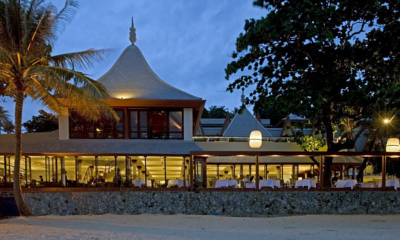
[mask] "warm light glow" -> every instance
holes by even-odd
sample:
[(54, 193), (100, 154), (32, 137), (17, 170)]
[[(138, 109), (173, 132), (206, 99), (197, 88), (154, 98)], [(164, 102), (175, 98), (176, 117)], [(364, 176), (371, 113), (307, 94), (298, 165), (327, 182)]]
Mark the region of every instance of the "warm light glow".
[(388, 118), (384, 118), (383, 121), (384, 124), (386, 125), (390, 124), (392, 120)]
[(387, 141), (386, 148), (386, 152), (400, 152), (400, 142), (398, 138), (389, 138)]
[(255, 130), (250, 133), (249, 142), (249, 147), (254, 149), (258, 149), (261, 148), (262, 144), (262, 135), (261, 131), (257, 130)]
[(102, 130), (98, 128), (96, 128), (97, 133), (98, 132), (101, 132)]

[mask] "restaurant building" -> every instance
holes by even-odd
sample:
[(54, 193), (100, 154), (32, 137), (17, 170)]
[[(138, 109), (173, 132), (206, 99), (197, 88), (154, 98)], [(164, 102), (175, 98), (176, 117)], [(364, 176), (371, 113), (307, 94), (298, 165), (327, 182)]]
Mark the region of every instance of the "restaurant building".
[[(276, 181), (274, 187), (294, 187), (299, 180), (310, 179), (314, 181), (314, 188), (321, 180), (323, 154), (317, 153), (306, 154), (291, 138), (275, 135), (276, 130), (269, 128), (269, 120), (257, 120), (245, 107), (231, 120), (203, 120), (205, 130), (200, 129), (200, 122), (205, 100), (178, 89), (163, 80), (153, 71), (136, 43), (135, 30), (133, 25), (130, 34), (131, 45), (126, 48), (111, 68), (99, 80), (108, 90), (110, 97), (106, 101), (115, 111), (119, 117), (118, 121), (102, 118), (96, 122), (87, 121), (72, 110), (66, 110), (59, 117), (59, 130), (52, 132), (23, 134), (22, 141), (24, 158), (22, 164), (21, 177), (26, 186), (126, 186), (140, 188), (202, 187), (207, 188), (229, 187), (246, 188), (255, 188), (265, 181), (271, 180)], [(0, 183), (6, 186), (12, 182), (15, 144), (12, 135), (0, 135)], [(348, 153), (333, 155), (335, 165), (334, 176), (345, 177), (354, 177), (365, 155)], [(252, 131), (259, 131), (262, 135), (262, 146), (257, 149), (249, 148), (249, 136)], [(375, 188), (382, 178), (380, 173), (371, 172), (366, 178)]]

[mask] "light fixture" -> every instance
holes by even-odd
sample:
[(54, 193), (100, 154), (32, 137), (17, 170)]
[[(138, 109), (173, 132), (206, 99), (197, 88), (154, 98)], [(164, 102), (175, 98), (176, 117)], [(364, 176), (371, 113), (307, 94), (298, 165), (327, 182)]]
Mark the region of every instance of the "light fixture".
[(387, 125), (391, 123), (392, 119), (386, 118), (384, 118), (383, 121), (384, 124)]
[(386, 145), (386, 152), (400, 152), (400, 142), (398, 138), (388, 138)]
[(249, 147), (254, 149), (258, 149), (261, 148), (262, 144), (262, 135), (261, 131), (257, 130), (252, 130), (249, 137)]

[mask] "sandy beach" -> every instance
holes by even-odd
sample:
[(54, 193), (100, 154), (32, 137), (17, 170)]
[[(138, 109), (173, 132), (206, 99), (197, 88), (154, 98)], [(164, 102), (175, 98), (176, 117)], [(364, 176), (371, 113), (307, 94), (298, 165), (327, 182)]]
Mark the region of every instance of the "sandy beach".
[(50, 216), (22, 218), (12, 218), (0, 220), (0, 239), (399, 239), (400, 215), (319, 215), (276, 217), (262, 217), (254, 218), (188, 215), (104, 215), (88, 216)]

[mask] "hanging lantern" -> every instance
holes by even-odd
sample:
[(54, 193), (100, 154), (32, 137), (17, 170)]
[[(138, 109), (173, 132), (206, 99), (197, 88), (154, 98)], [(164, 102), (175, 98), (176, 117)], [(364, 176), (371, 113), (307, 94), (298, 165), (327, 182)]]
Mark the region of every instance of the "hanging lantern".
[(398, 138), (389, 138), (387, 141), (386, 148), (386, 152), (400, 152), (400, 142)]
[(261, 131), (257, 130), (255, 130), (251, 132), (249, 138), (249, 147), (254, 149), (258, 149), (261, 148), (262, 144), (262, 135)]

